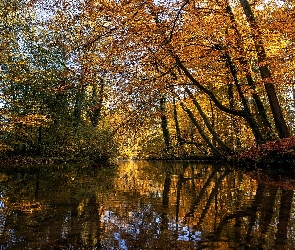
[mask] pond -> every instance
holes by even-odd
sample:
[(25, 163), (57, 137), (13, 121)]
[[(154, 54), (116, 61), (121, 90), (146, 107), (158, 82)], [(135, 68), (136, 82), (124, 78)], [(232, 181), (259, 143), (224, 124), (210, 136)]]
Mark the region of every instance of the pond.
[(221, 164), (213, 164), (181, 162), (175, 163), (163, 162), (119, 162), (117, 166), (108, 167), (84, 165), (55, 165), (49, 166), (11, 167), (0, 170), (0, 249), (114, 249), (118, 250), (147, 249), (295, 249), (295, 204), (293, 199), (295, 187), (292, 179), (282, 177), (275, 180), (258, 173), (241, 171)]

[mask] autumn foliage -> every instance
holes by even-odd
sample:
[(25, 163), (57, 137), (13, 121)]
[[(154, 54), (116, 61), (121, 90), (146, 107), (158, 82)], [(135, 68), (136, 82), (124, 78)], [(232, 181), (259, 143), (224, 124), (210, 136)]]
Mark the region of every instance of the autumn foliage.
[(107, 1), (100, 0), (80, 1), (67, 0), (57, 1), (36, 0), (32, 1), (10, 1), (0, 0), (0, 7), (6, 10), (0, 14), (1, 32), (0, 39), (1, 53), (0, 57), (1, 139), (1, 151), (24, 155), (40, 155), (46, 157), (62, 154), (66, 158), (74, 154), (82, 158), (98, 156), (114, 157), (117, 151), (122, 158), (180, 158), (208, 156), (215, 156), (223, 159), (257, 145), (269, 145), (273, 141), (292, 137), (294, 132), (294, 71), (295, 67), (294, 50), (294, 2), (233, 0), (199, 1), (141, 1), (137, 0)]

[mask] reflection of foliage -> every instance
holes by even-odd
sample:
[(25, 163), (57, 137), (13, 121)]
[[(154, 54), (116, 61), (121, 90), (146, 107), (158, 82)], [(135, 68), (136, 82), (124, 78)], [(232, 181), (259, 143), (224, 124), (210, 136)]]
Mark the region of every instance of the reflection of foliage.
[[(86, 225), (92, 218), (96, 218), (93, 223), (97, 226), (98, 216), (97, 209), (91, 207), (95, 204), (99, 205), (103, 197), (107, 197), (108, 192), (114, 189), (113, 184), (113, 179), (115, 172), (115, 168), (107, 168), (102, 166), (76, 165), (60, 165), (56, 166), (48, 166), (44, 167), (36, 166), (19, 168), (11, 167), (2, 170), (0, 186), (1, 188), (1, 197), (0, 197), (2, 217), (0, 219), (1, 226), (3, 217), (6, 222), (4, 229), (7, 245), (21, 249), (26, 249), (22, 246), (25, 242), (19, 234), (15, 234), (15, 230), (22, 232), (30, 232), (26, 237), (31, 238), (36, 248), (40, 248), (40, 241), (42, 247), (59, 247), (63, 246), (66, 248), (70, 246), (62, 235), (70, 237), (74, 231), (73, 224), (78, 223), (78, 233), (83, 229), (82, 225)], [(78, 208), (79, 204), (85, 204), (84, 212), (87, 216), (78, 216)], [(91, 232), (91, 228), (86, 229), (86, 233)], [(0, 234), (0, 247), (3, 241)], [(93, 197), (89, 204), (88, 197)], [(101, 199), (96, 198), (99, 194)], [(86, 245), (91, 243), (85, 242)], [(35, 234), (31, 234), (34, 230)]]
[(121, 162), (115, 167), (79, 165), (39, 166), (17, 168), (13, 167), (2, 169), (0, 176), (0, 198), (1, 210), (0, 223), (6, 223), (0, 236), (0, 243), (3, 235), (9, 247), (24, 249), (33, 242), (35, 248), (57, 248), (68, 249), (73, 246), (77, 249), (121, 249), (125, 248), (146, 249), (166, 248), (177, 249), (194, 249), (203, 248), (232, 249), (264, 247), (274, 249), (280, 242), (276, 239), (290, 243), (294, 242), (294, 235), (286, 230), (293, 228), (293, 192), (291, 186), (286, 189), (284, 185), (275, 186), (274, 182), (239, 171), (220, 165), (184, 163), (154, 162), (133, 162)]
[(41, 211), (45, 209), (39, 202), (27, 202), (23, 201), (19, 203), (15, 203), (11, 204), (13, 206), (11, 207), (8, 206), (10, 205), (7, 201), (8, 205), (7, 206), (9, 209), (19, 211), (23, 213), (28, 213), (30, 214), (35, 213), (39, 211)]

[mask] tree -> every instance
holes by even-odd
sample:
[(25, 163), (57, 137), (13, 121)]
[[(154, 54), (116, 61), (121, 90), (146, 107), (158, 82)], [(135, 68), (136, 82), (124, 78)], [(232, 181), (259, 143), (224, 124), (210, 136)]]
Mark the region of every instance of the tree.
[(264, 84), (266, 92), (267, 93), (271, 109), (274, 119), (276, 127), (278, 131), (280, 138), (285, 138), (291, 135), (290, 134), (284, 118), (274, 85), (271, 81), (272, 76), (270, 71), (269, 66), (266, 61), (267, 58), (261, 35), (261, 32), (258, 26), (253, 13), (250, 5), (247, 0), (239, 0), (243, 8), (251, 29), (251, 33), (253, 40), (255, 44), (255, 47), (257, 54), (259, 70), (263, 81), (264, 79), (266, 84)]
[[(91, 158), (97, 160), (107, 159), (116, 151), (111, 132), (106, 132), (106, 127), (98, 126), (99, 121), (102, 117), (102, 104), (104, 97), (105, 83), (95, 81), (98, 79), (93, 76), (90, 83), (84, 84), (87, 79), (80, 71), (83, 65), (87, 63), (88, 55), (82, 57), (83, 63), (75, 57), (81, 55), (68, 50), (67, 45), (71, 46), (75, 44), (66, 44), (66, 39), (56, 32), (50, 25), (50, 20), (41, 20), (36, 11), (40, 11), (40, 6), (22, 4), (22, 8), (17, 13), (24, 18), (18, 25), (13, 25), (13, 21), (5, 19), (11, 30), (18, 32), (7, 38), (8, 50), (6, 60), (1, 66), (2, 70), (1, 89), (4, 101), (3, 110), (5, 114), (3, 121), (5, 129), (3, 133), (3, 140), (14, 149), (14, 154), (51, 156), (64, 157), (78, 157)], [(87, 126), (77, 130), (77, 126), (83, 124)], [(104, 146), (99, 142), (106, 140)], [(86, 77), (90, 78), (91, 71)], [(86, 121), (83, 117), (88, 114)]]
[[(175, 2), (167, 1), (158, 2), (133, 0), (129, 1), (77, 1), (67, 0), (46, 2), (42, 0), (14, 3), (21, 17), (17, 22), (11, 11), (3, 12), (2, 17), (4, 25), (1, 43), (8, 48), (2, 54), (2, 93), (7, 114), (14, 116), (16, 121), (20, 116), (24, 121), (26, 116), (39, 121), (38, 125), (22, 130), (30, 135), (32, 148), (43, 147), (44, 143), (55, 147), (69, 148), (73, 151), (88, 147), (79, 137), (87, 138), (87, 143), (92, 137), (92, 133), (96, 130), (98, 138), (108, 128), (112, 135), (121, 130), (135, 138), (137, 132), (141, 138), (133, 140), (136, 146), (139, 141), (149, 141), (173, 151), (180, 146), (184, 147), (183, 153), (199, 148), (203, 152), (210, 151), (220, 155), (230, 154), (237, 149), (242, 150), (255, 143), (260, 144), (280, 138), (288, 137), (294, 126), (292, 121), (293, 111), (287, 100), (292, 84), (285, 84), (293, 78), (294, 62), (292, 55), (294, 35), (289, 24), (281, 25), (284, 11), (292, 14), (295, 6), (289, 1), (280, 5), (273, 1), (269, 9), (261, 2), (256, 2), (251, 6), (247, 0), (240, 0), (240, 6), (229, 0), (219, 1), (194, 1), (188, 0)], [(142, 134), (145, 129), (155, 132), (150, 141)], [(40, 13), (47, 13), (41, 19)], [(288, 17), (288, 22), (293, 21), (292, 17)], [(14, 32), (8, 33), (9, 28)]]

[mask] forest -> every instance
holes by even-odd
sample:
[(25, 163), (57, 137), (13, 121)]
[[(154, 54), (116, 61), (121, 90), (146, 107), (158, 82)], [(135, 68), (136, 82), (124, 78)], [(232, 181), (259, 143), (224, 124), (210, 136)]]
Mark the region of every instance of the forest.
[(252, 161), (287, 161), (294, 164), (295, 152), (294, 122), (295, 112), (295, 32), (293, 24), (295, 20), (295, 4), (293, 0), (172, 0), (27, 0), (0, 0), (0, 156), (4, 159), (46, 159), (50, 161), (75, 161), (79, 160), (104, 161), (114, 158), (129, 159), (195, 159), (212, 156), (222, 160), (233, 156)]

